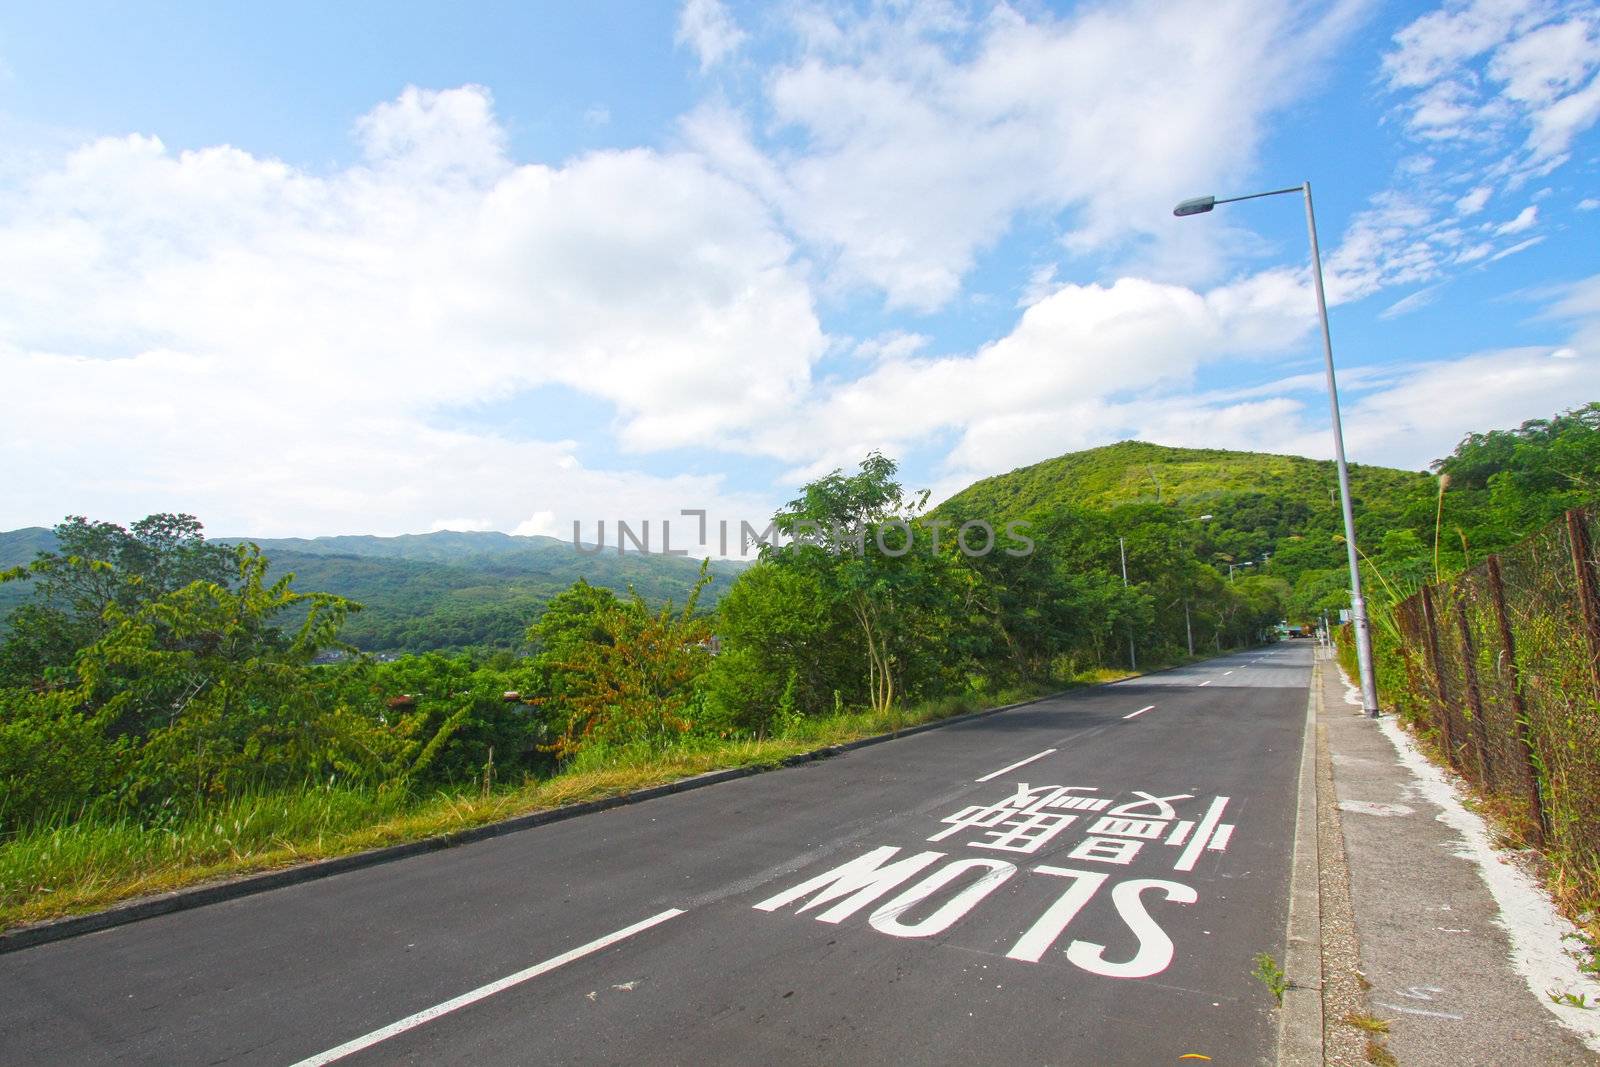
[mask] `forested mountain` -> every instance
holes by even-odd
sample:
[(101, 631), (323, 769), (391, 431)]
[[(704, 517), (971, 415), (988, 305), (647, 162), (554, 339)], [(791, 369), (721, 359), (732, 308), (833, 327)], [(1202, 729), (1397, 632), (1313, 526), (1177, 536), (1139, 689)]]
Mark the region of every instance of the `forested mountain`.
[[(612, 548), (592, 554), (578, 553), (570, 543), (547, 537), (525, 537), (497, 533), (445, 532), (394, 537), (340, 536), (305, 539), (217, 538), (221, 542), (255, 541), (270, 561), (269, 581), (292, 572), (298, 588), (330, 592), (360, 603), (364, 610), (349, 617), (342, 638), (362, 650), (415, 652), (480, 647), (517, 648), (529, 624), (549, 599), (581, 577), (596, 586), (625, 594), (630, 586), (652, 604), (672, 600), (681, 605), (697, 580), (699, 562), (689, 558), (632, 552), (620, 555)], [(27, 564), (37, 552), (55, 549), (55, 535), (41, 527), (0, 533), (0, 569)], [(701, 603), (709, 607), (725, 592), (743, 565), (726, 561), (714, 563)], [(0, 614), (31, 594), (25, 583), (0, 585)]]

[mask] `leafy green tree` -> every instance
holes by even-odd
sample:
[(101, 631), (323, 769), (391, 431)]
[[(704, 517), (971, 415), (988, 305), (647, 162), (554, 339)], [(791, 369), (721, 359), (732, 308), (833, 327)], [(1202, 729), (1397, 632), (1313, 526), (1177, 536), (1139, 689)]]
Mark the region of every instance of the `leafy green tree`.
[(719, 603), (715, 627), (722, 648), (709, 669), (705, 685), (711, 712), (729, 728), (766, 732), (787, 692), (790, 707), (796, 715), (820, 715), (832, 710), (836, 702), (863, 705), (868, 695), (860, 670), (860, 651), (852, 622), (832, 601), (815, 573), (762, 561), (745, 571)]
[(837, 470), (804, 486), (799, 496), (774, 516), (774, 526), (788, 543), (763, 546), (761, 560), (806, 577), (831, 612), (842, 613), (855, 635), (869, 708), (882, 713), (901, 696), (927, 692), (945, 667), (940, 641), (950, 620), (949, 568), (943, 557), (916, 543), (915, 523), (928, 494), (909, 499), (895, 477), (896, 463), (874, 451), (852, 476)]
[(72, 515), (54, 528), (57, 549), (38, 553), (32, 563), (0, 573), (0, 582), (32, 582), (34, 597), (13, 613), (0, 652), (0, 684), (42, 684), (53, 668), (58, 677), (77, 651), (108, 631), (107, 609), (114, 608), (126, 613), (197, 581), (227, 584), (234, 572), (234, 553), (229, 546), (206, 542), (201, 523), (191, 515), (158, 513), (137, 521), (129, 528)]

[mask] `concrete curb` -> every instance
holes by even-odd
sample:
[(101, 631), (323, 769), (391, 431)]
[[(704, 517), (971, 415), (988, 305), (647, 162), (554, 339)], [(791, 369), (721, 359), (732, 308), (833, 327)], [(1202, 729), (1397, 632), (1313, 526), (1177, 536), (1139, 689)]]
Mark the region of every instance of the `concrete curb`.
[(790, 756), (774, 765), (736, 768), (708, 772), (613, 797), (534, 812), (493, 823), (404, 843), (134, 899), (94, 913), (45, 921), (0, 932), (0, 954), (87, 934), (166, 914), (201, 907), (500, 836), (593, 813), (815, 761), (865, 747), (985, 717), (1058, 697), (1078, 690), (1064, 690), (1027, 700), (959, 715)]
[(1278, 1020), (1278, 1064), (1294, 1067), (1324, 1064), (1324, 1033), (1317, 760), (1317, 718), (1320, 704), (1322, 661), (1314, 658), (1308, 697), (1299, 778), (1285, 955), (1283, 969), (1290, 984), (1283, 997)]

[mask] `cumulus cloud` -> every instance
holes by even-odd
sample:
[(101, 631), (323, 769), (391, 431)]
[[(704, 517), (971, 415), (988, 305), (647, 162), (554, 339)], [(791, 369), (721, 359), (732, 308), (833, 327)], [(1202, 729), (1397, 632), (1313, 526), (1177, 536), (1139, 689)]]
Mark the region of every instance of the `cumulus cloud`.
[(1126, 277), (1108, 285), (1063, 284), (1025, 309), (1009, 334), (966, 355), (924, 356), (913, 350), (885, 355), (861, 377), (820, 388), (795, 420), (762, 433), (748, 446), (785, 459), (810, 458), (788, 473), (791, 478), (813, 477), (875, 448), (899, 455), (939, 439), (946, 478), (961, 481), (1107, 439), (1104, 434), (1125, 419), (1122, 404), (1152, 402), (1191, 389), (1199, 370), (1222, 359), (1259, 356), (1280, 350), (1315, 326), (1314, 306), (1307, 281), (1297, 272), (1271, 271), (1205, 291)]
[(249, 533), (426, 528), (441, 514), (509, 527), (538, 509), (576, 517), (601, 497), (666, 510), (729, 499), (716, 478), (661, 479), (586, 469), (570, 440), (545, 440), (536, 421), (515, 433), (447, 427), (438, 412), (556, 383), (606, 401), (616, 411), (615, 433), (625, 448), (698, 446), (775, 416), (798, 398), (825, 346), (804, 277), (757, 199), (692, 156), (644, 151), (590, 153), (558, 167), (512, 164), (487, 91), (471, 86), (439, 93), (410, 89), (357, 123), (364, 162), (324, 176), (226, 147), (173, 154), (152, 136), (98, 139), (16, 182), (0, 205), (0, 374), (39, 404), (18, 404), (0, 434), (14, 467), (0, 522), (29, 522), (70, 509), (122, 516), (158, 502)]

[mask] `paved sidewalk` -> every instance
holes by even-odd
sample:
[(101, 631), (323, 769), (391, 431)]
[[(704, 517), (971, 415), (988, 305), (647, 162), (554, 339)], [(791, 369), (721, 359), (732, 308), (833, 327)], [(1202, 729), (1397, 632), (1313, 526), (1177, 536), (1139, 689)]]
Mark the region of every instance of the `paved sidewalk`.
[(1600, 1059), (1540, 1001), (1511, 963), (1512, 946), (1494, 895), (1486, 885), (1463, 834), (1444, 821), (1444, 808), (1430, 799), (1421, 778), (1403, 762), (1393, 739), (1346, 700), (1348, 686), (1336, 663), (1323, 662), (1321, 721), (1329, 748), (1348, 864), (1361, 969), (1371, 986), (1367, 994), (1370, 1014), (1390, 1022), (1386, 1044), (1401, 1065), (1597, 1064)]

